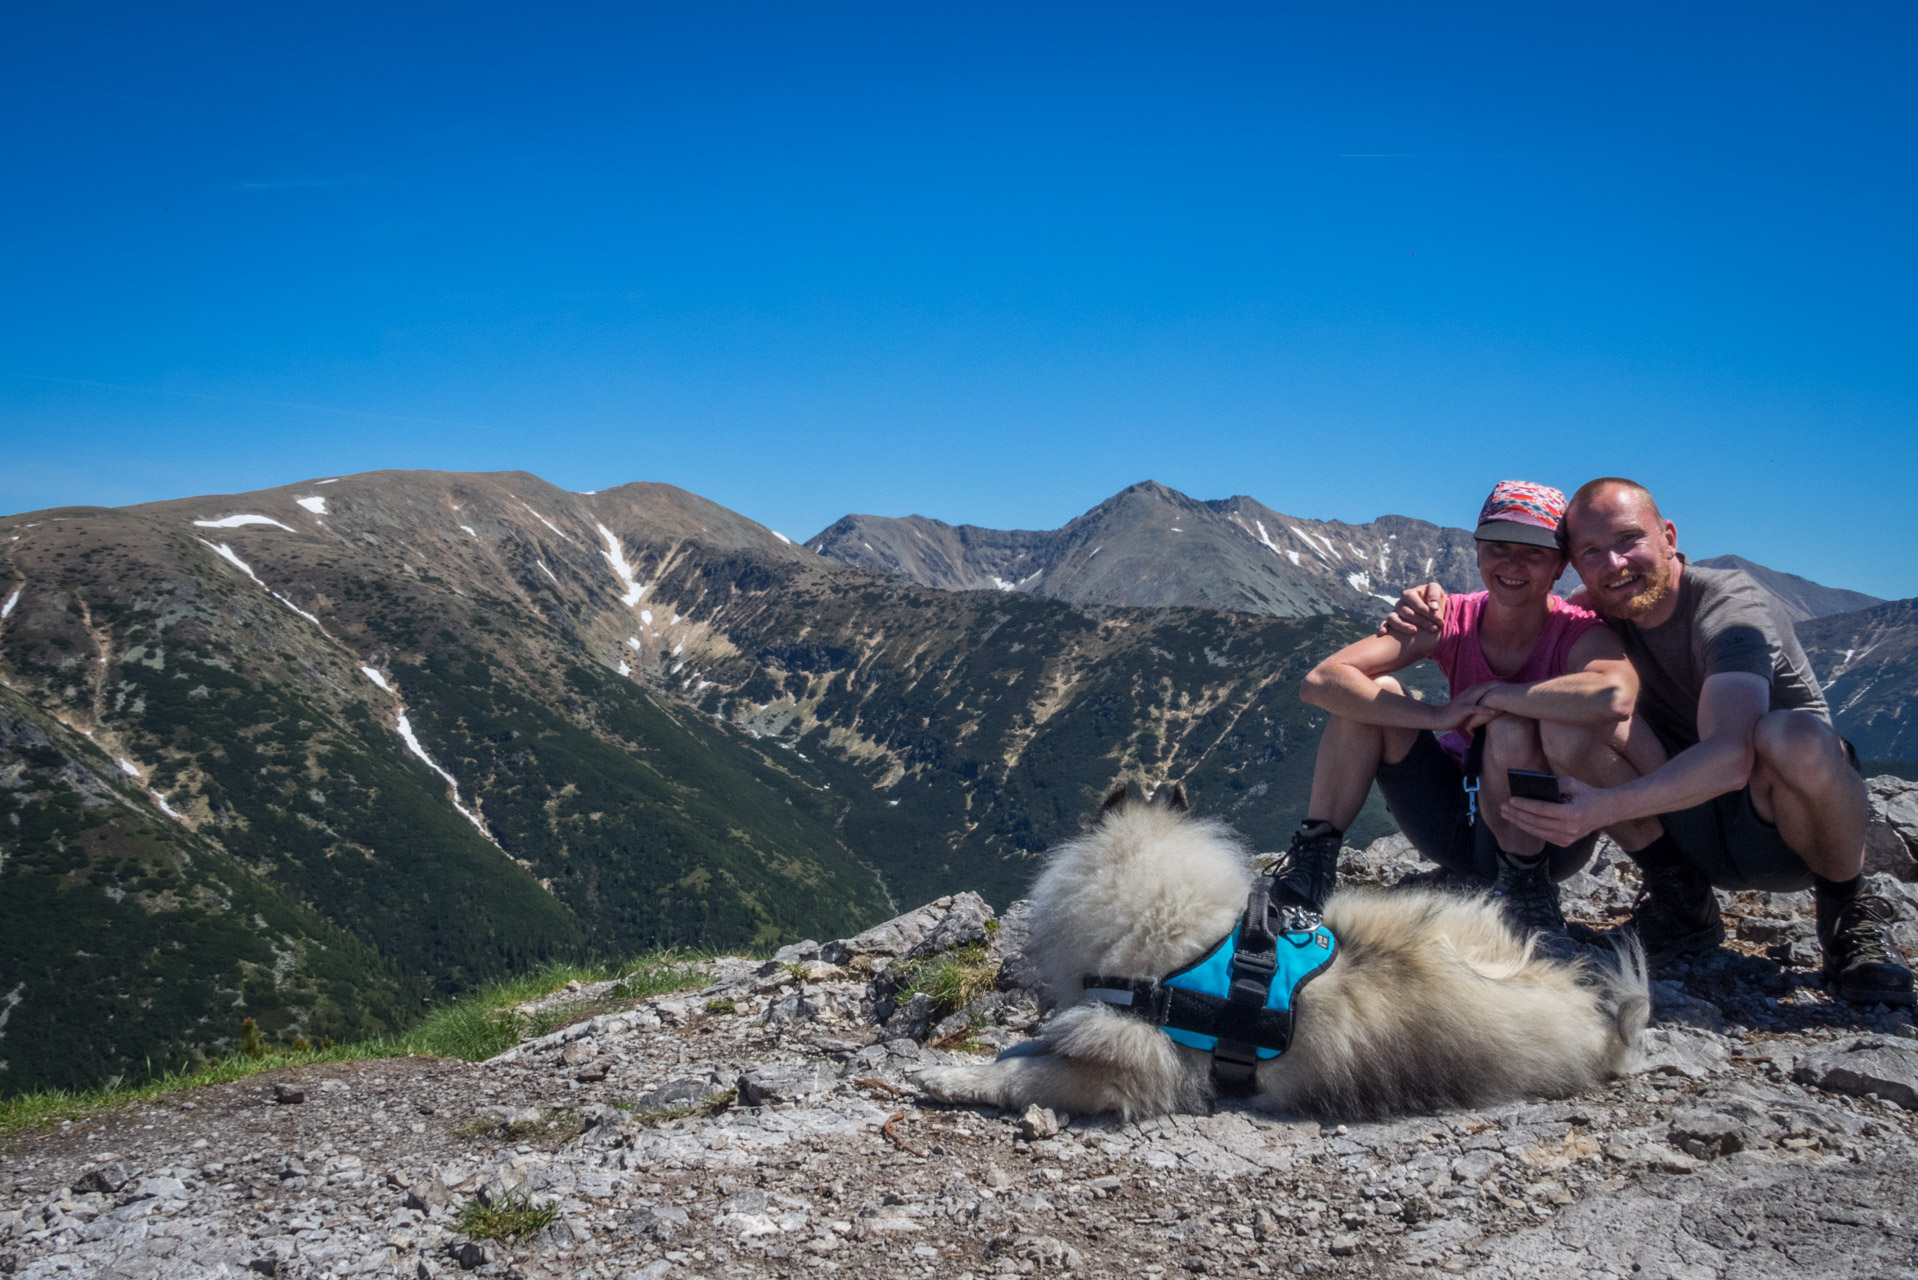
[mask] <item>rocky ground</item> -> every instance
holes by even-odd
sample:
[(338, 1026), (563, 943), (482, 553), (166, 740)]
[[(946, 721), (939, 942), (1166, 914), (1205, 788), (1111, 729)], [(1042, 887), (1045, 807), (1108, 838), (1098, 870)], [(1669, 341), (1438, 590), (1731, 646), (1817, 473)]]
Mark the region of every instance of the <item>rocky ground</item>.
[[(1394, 1276), (1426, 1272), (1478, 1276), (1918, 1276), (1918, 1042), (1908, 1013), (1835, 1004), (1819, 987), (1805, 895), (1727, 895), (1735, 939), (1705, 961), (1661, 974), (1642, 1070), (1586, 1096), (1375, 1124), (1320, 1126), (1235, 1106), (1132, 1125), (1101, 1117), (985, 1113), (924, 1105), (909, 1082), (916, 1069), (1021, 1040), (1042, 1015), (1019, 985), (1020, 910), (999, 921), (973, 896), (943, 899), (851, 940), (786, 948), (774, 961), (718, 960), (704, 990), (624, 1003), (591, 986), (547, 997), (581, 1019), (481, 1064), (414, 1058), (326, 1065), (193, 1091), (13, 1140), (0, 1150), (0, 1273), (23, 1277), (493, 1277), (968, 1276), (1053, 1272), (1151, 1278), (1182, 1274)], [(924, 995), (901, 1001), (887, 977), (910, 960), (966, 949), (1006, 985), (945, 1019)], [(1918, 791), (1878, 785), (1874, 888), (1901, 902), (1903, 944), (1918, 944), (1918, 899), (1897, 817)], [(1571, 913), (1602, 927), (1630, 908), (1630, 865), (1605, 857), (1568, 885)], [(1384, 840), (1349, 859), (1356, 877), (1391, 882), (1413, 867), (1404, 845)]]

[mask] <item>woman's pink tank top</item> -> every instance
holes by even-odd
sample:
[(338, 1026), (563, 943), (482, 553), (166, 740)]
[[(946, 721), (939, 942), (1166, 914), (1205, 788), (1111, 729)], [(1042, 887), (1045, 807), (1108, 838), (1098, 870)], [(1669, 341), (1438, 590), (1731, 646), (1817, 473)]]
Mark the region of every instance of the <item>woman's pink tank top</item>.
[[(1489, 595), (1487, 591), (1447, 597), (1443, 626), (1433, 659), (1447, 678), (1451, 695), (1477, 684), (1497, 680), (1513, 683), (1533, 683), (1568, 673), (1571, 646), (1590, 628), (1602, 624), (1598, 616), (1588, 609), (1570, 604), (1558, 596), (1548, 597), (1551, 613), (1532, 652), (1516, 672), (1502, 677), (1489, 667), (1479, 642), (1479, 625)], [(1462, 765), (1469, 745), (1466, 736), (1455, 729), (1439, 737), (1439, 744)]]

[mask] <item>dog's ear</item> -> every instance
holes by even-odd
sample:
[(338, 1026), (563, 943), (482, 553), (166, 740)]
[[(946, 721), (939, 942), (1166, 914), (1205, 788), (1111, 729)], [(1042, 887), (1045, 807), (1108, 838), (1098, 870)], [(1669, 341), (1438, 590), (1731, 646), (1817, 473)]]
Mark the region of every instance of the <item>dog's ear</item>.
[(1128, 794), (1127, 787), (1122, 784), (1113, 789), (1105, 798), (1099, 808), (1098, 815), (1101, 819), (1122, 808), (1128, 800)]
[(1154, 797), (1155, 802), (1175, 812), (1187, 814), (1190, 810), (1190, 802), (1181, 782), (1173, 782), (1160, 789)]

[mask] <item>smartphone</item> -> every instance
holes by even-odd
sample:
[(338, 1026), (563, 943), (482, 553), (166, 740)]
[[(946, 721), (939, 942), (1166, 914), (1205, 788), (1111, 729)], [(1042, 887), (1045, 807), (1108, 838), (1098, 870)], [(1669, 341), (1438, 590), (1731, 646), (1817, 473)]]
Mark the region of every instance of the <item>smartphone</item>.
[(1558, 776), (1552, 773), (1513, 768), (1507, 770), (1511, 796), (1552, 803), (1564, 802), (1560, 792)]

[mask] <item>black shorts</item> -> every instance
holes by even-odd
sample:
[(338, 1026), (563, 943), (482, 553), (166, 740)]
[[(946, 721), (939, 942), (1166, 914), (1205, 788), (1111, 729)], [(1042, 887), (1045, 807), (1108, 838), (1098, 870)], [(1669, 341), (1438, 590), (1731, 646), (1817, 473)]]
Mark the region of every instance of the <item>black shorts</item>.
[[(1486, 824), (1470, 822), (1461, 766), (1441, 747), (1431, 731), (1421, 731), (1404, 759), (1395, 764), (1382, 761), (1375, 778), (1391, 814), (1423, 857), (1451, 871), (1490, 883), (1497, 871), (1497, 845)], [(1553, 880), (1564, 880), (1590, 861), (1597, 838), (1593, 834), (1566, 848), (1547, 845)]]
[[(1719, 888), (1731, 890), (1801, 891), (1812, 887), (1814, 876), (1799, 854), (1786, 844), (1777, 827), (1756, 813), (1749, 786), (1678, 812), (1656, 815), (1682, 854)], [(1848, 740), (1840, 739), (1853, 768), (1862, 772), (1855, 750)], [(1658, 735), (1670, 758), (1685, 749)]]

